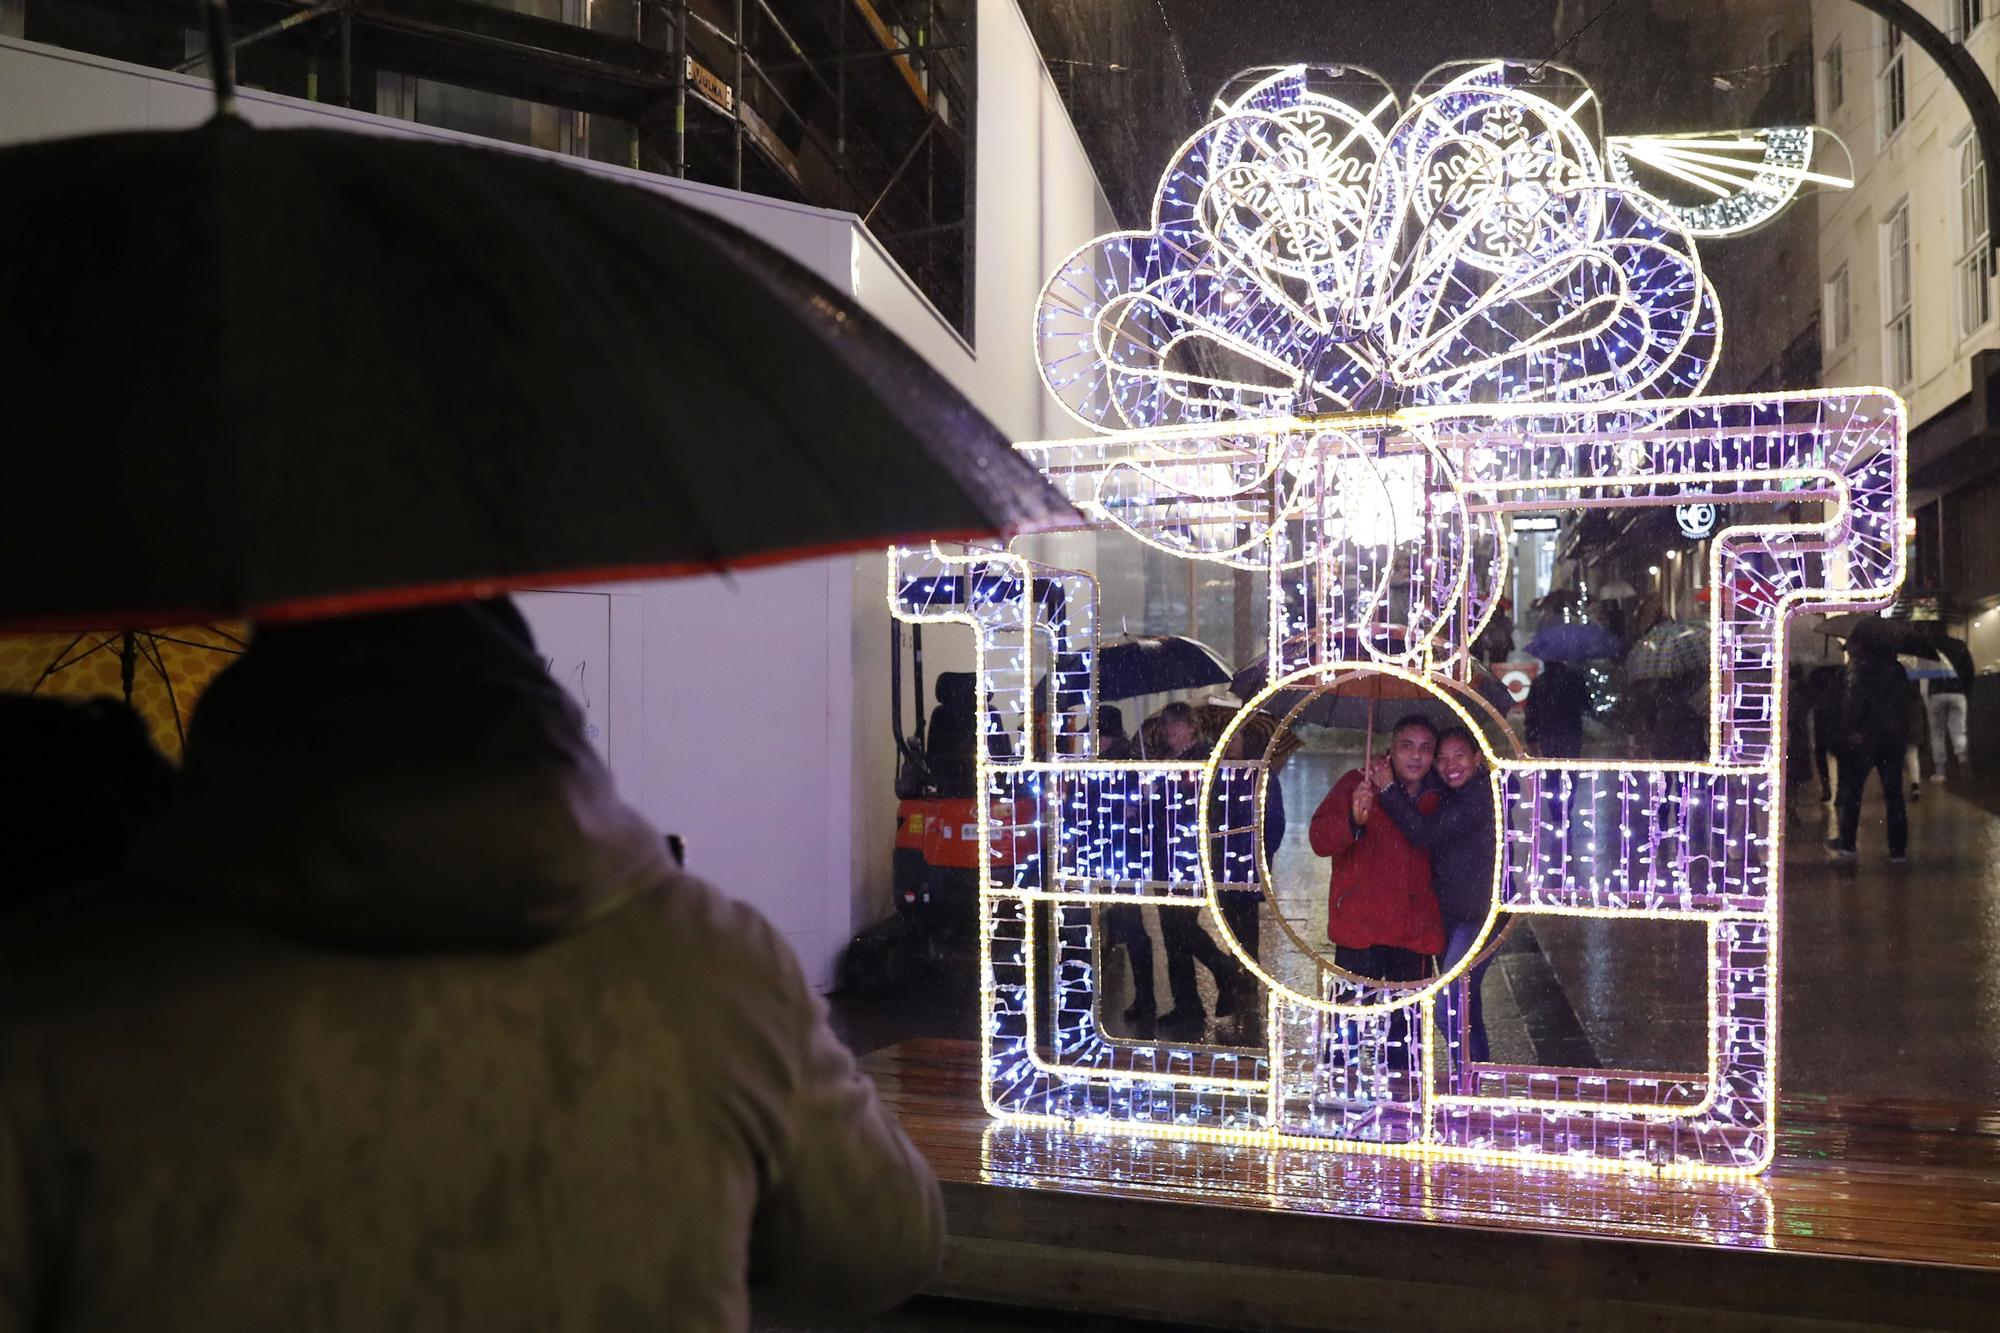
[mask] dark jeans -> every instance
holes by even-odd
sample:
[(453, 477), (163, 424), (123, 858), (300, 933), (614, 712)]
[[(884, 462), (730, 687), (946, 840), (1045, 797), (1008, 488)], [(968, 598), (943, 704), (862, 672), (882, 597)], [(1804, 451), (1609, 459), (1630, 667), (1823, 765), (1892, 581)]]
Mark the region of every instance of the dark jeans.
[(1838, 847), (1848, 851), (1854, 851), (1864, 788), (1871, 770), (1877, 775), (1883, 794), (1887, 820), (1887, 838), (1890, 855), (1901, 856), (1907, 849), (1908, 827), (1902, 779), (1906, 746), (1902, 741), (1877, 742), (1857, 749), (1844, 748), (1836, 752), (1839, 763), (1837, 804), (1838, 820)]
[(1335, 945), (1335, 961), (1339, 967), (1360, 977), (1391, 981), (1415, 981), (1428, 974), (1429, 957), (1397, 946), (1379, 945), (1363, 948)]
[[(1489, 1046), (1483, 1023), (1482, 983), (1484, 975), (1493, 960), (1490, 956), (1470, 969), (1461, 980), (1466, 985), (1467, 999), (1463, 1016), (1458, 1011), (1458, 982), (1447, 988), (1441, 995), (1437, 1013), (1447, 1045), (1455, 1038), (1461, 1041), (1460, 1062), (1485, 1062), (1489, 1060)], [(1447, 971), (1470, 951), (1484, 921), (1462, 921), (1446, 918), (1447, 946), (1440, 960), (1440, 972)]]
[[(1206, 1012), (1196, 984), (1194, 966), (1198, 962), (1214, 976), (1220, 998), (1232, 992), (1247, 996), (1251, 978), (1235, 957), (1213, 938), (1201, 923), (1199, 909), (1166, 907), (1159, 911), (1167, 960), (1168, 983), (1175, 1011), (1185, 1016)], [(1223, 916), (1232, 933), (1254, 959), (1257, 955), (1260, 894), (1224, 893), (1220, 895)]]
[(1114, 947), (1122, 946), (1126, 950), (1133, 978), (1135, 998), (1132, 1008), (1138, 1013), (1151, 1014), (1156, 1006), (1154, 959), (1152, 940), (1146, 928), (1142, 908), (1136, 904), (1114, 904), (1104, 910), (1103, 917), (1108, 944)]
[[(1417, 981), (1430, 973), (1431, 957), (1401, 947), (1382, 945), (1359, 948), (1335, 945), (1335, 961), (1340, 968), (1361, 977), (1392, 981)], [(1386, 1039), (1389, 1046), (1400, 1053), (1399, 1062), (1406, 1068), (1415, 1068), (1414, 1044), (1410, 1039), (1412, 1008), (1404, 1008), (1392, 1012), (1387, 1018)]]

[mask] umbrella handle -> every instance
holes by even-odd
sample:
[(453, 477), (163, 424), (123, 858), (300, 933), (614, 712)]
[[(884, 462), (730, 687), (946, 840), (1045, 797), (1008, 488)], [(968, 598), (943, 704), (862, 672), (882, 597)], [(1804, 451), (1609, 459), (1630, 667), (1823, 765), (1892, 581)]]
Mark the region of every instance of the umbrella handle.
[(206, 0), (205, 9), (208, 58), (216, 101), (216, 115), (235, 115), (235, 82), (234, 51), (227, 0)]
[(1373, 726), (1375, 715), (1381, 701), (1382, 678), (1379, 672), (1375, 678), (1375, 697), (1368, 714), (1365, 734), (1363, 762), (1364, 775), (1369, 762), (1372, 760), (1372, 748)]

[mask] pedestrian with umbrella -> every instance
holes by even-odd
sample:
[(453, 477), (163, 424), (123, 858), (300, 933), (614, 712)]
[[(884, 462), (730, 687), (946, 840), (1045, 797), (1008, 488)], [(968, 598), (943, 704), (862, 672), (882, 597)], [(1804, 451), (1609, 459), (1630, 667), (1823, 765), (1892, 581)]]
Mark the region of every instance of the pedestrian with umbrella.
[[(1212, 648), (1198, 640), (1183, 636), (1125, 634), (1102, 642), (1096, 649), (1097, 700), (1106, 703), (1152, 695), (1175, 694), (1229, 683), (1230, 668)], [(1158, 714), (1144, 720), (1136, 732), (1135, 752), (1140, 757), (1161, 757)], [(1078, 681), (1087, 675), (1081, 656), (1063, 655), (1058, 660), (1054, 676)], [(1052, 710), (1062, 713), (1082, 706), (1082, 695), (1064, 691), (1054, 697)], [(1037, 683), (1037, 698), (1045, 698), (1051, 676)]]
[[(449, 599), (506, 587), (715, 570), (933, 536), (1004, 536), (1073, 514), (968, 401), (851, 301), (766, 247), (663, 197), (504, 153), (316, 131), (256, 131), (231, 116), (230, 41), (213, 3), (209, 46), (220, 114), (195, 132), (109, 136), (0, 150), (0, 247), (32, 258), (0, 276), (0, 346), (17, 433), (63, 446), (23, 449), (0, 499), (0, 628), (144, 627), (243, 617), (260, 621), (247, 649), (203, 695), (189, 726), (184, 798), (139, 846), (132, 871), (10, 921), (0, 953), (0, 1324), (183, 1331), (326, 1326), (744, 1328), (752, 1299), (856, 1319), (907, 1295), (935, 1268), (943, 1231), (936, 1182), (836, 1038), (787, 944), (765, 920), (675, 867), (659, 832), (626, 805), (510, 605)], [(26, 1187), (71, 1179), (88, 1162), (88, 1189)]]
[(1662, 615), (1655, 602), (1648, 609), (1660, 617), (1641, 634), (1624, 658), (1631, 735), (1643, 757), (1669, 759), (1697, 758), (1707, 751), (1703, 714), (1690, 702), (1705, 691), (1709, 654), (1710, 626), (1705, 620), (1687, 624)]
[(1584, 717), (1591, 705), (1588, 681), (1582, 672), (1570, 663), (1614, 657), (1620, 651), (1617, 639), (1601, 626), (1583, 620), (1547, 625), (1528, 642), (1525, 650), (1545, 662), (1530, 688), (1525, 707), (1526, 739), (1543, 757), (1576, 758), (1582, 755)]

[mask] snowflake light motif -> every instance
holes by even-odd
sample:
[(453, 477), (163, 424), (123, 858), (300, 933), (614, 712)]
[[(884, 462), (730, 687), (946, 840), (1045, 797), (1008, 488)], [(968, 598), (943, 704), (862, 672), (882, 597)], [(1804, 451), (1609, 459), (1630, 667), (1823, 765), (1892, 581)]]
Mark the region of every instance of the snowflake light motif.
[(1287, 412), (1310, 414), (1463, 402), (1586, 401), (1693, 395), (1706, 383), (1720, 329), (1717, 306), (1691, 238), (1665, 204), (1606, 179), (1598, 153), (1568, 110), (1508, 83), (1507, 65), (1476, 68), (1385, 124), (1389, 101), (1365, 112), (1319, 89), (1311, 69), (1282, 70), (1253, 87), (1184, 145), (1160, 182), (1150, 231), (1106, 235), (1071, 254), (1043, 290), (1037, 328), (1046, 383), (1073, 416), (1093, 428), (1134, 428)]

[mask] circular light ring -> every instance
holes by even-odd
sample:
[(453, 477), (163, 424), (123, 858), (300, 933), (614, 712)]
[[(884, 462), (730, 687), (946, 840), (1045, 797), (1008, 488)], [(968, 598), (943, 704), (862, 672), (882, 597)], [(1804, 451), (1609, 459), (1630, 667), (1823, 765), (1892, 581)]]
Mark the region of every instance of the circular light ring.
[[(1245, 721), (1258, 713), (1273, 696), (1288, 689), (1305, 689), (1305, 696), (1289, 710), (1272, 735), (1289, 729), (1295, 716), (1324, 688), (1371, 674), (1383, 674), (1420, 686), (1445, 702), (1479, 743), (1498, 813), (1502, 790), (1496, 755), (1476, 719), (1455, 696), (1458, 683), (1385, 665), (1346, 669), (1313, 664), (1271, 682), (1236, 713), (1217, 740), (1203, 767), (1197, 809), (1200, 869), (1205, 901), (1224, 944), (1267, 990), (1305, 1008), (1343, 1016), (1381, 1015), (1412, 1007), (1436, 995), (1467, 971), (1493, 934), (1500, 912), (1500, 891), (1504, 861), (1503, 821), (1496, 817), (1494, 870), (1488, 914), (1471, 950), (1457, 964), (1437, 977), (1410, 983), (1387, 982), (1348, 973), (1303, 942), (1271, 901), (1281, 926), (1320, 967), (1322, 976), (1331, 975), (1353, 985), (1396, 995), (1381, 1003), (1345, 1004), (1302, 993), (1282, 983), (1245, 951), (1230, 929), (1221, 909), (1221, 890), (1214, 863), (1216, 838), (1209, 825), (1219, 768)], [(1259, 779), (1256, 849), (1267, 900), (1272, 882), (1262, 846), (1261, 828), (1265, 786)]]

